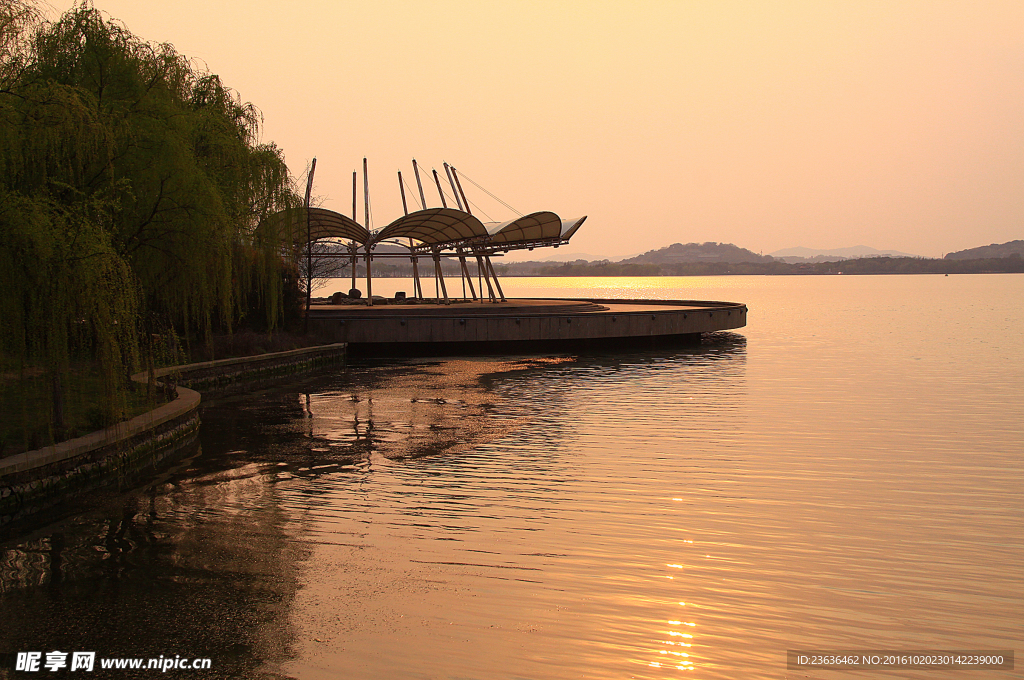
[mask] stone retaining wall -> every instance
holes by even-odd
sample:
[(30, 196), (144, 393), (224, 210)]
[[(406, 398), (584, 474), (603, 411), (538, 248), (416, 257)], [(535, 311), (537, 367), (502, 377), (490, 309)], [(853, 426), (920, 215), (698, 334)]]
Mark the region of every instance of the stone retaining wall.
[[(153, 374), (157, 380), (168, 379), (175, 384), (203, 392), (208, 395), (265, 382), (285, 376), (305, 373), (327, 365), (344, 363), (346, 355), (346, 343), (339, 343), (331, 345), (311, 347), (250, 357), (241, 357), (160, 369)], [(141, 382), (146, 382), (146, 373), (141, 373), (132, 377)]]
[[(74, 493), (123, 482), (170, 456), (194, 445), (198, 435), (200, 394), (194, 388), (217, 391), (310, 371), (321, 366), (344, 362), (346, 345), (340, 344), (307, 348), (252, 357), (214, 361), (162, 369), (154, 373), (155, 379), (177, 383), (177, 398), (135, 418), (76, 439), (0, 459), (0, 525), (55, 505)], [(149, 379), (146, 372), (133, 375), (135, 382), (144, 383)]]

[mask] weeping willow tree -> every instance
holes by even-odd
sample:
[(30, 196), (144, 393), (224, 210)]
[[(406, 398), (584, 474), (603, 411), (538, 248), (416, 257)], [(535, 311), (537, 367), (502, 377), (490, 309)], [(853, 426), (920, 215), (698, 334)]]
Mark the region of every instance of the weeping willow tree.
[(213, 75), (197, 68), (169, 45), (144, 42), (85, 2), (52, 23), (41, 21), (34, 6), (21, 0), (0, 0), (0, 337), (5, 377), (46, 372), (53, 392), (51, 437), (59, 438), (62, 425), (61, 393), (72, 361), (91, 361), (102, 378), (102, 394), (97, 395), (107, 422), (122, 417), (125, 376), (144, 359), (153, 327), (169, 328), (194, 339), (208, 338), (216, 327), (229, 331), (240, 318), (258, 315), (268, 328), (279, 322), (282, 306), (282, 235), (259, 227), (263, 216), (300, 205), (280, 149), (259, 141), (260, 114)]

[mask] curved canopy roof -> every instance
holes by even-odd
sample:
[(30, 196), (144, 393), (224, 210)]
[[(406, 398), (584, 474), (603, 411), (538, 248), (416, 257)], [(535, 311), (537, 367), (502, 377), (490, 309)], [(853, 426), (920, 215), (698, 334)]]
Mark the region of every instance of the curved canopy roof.
[[(413, 248), (455, 246), (466, 246), (490, 251), (558, 244), (569, 239), (579, 228), (587, 217), (563, 220), (555, 213), (547, 211), (537, 212), (504, 222), (484, 224), (472, 214), (451, 208), (430, 208), (414, 212), (398, 219), (374, 234), (352, 219), (338, 212), (321, 208), (309, 208), (309, 238), (313, 241), (331, 238), (351, 241), (371, 248), (386, 240), (410, 238), (420, 242)], [(286, 240), (297, 244), (306, 242), (305, 210), (299, 208), (280, 212), (267, 218), (265, 222), (275, 226)]]
[(587, 218), (587, 216), (565, 220), (562, 220), (561, 227), (560, 239), (567, 240), (571, 238)]
[[(309, 240), (314, 241), (329, 238), (342, 239), (364, 244), (371, 238), (367, 229), (350, 218), (331, 210), (320, 208), (309, 208)], [(306, 243), (306, 235), (305, 210), (298, 208), (279, 212), (267, 218), (268, 222), (277, 223), (277, 227), (283, 236), (292, 238), (295, 243)]]
[(374, 243), (388, 239), (409, 237), (420, 241), (425, 245), (432, 246), (462, 242), (487, 236), (487, 231), (482, 222), (471, 214), (450, 208), (429, 208), (414, 212), (396, 220), (375, 234), (373, 238)]
[(534, 213), (505, 222), (488, 225), (489, 245), (556, 239), (560, 237), (562, 223), (558, 215), (552, 212), (543, 211)]
[(340, 213), (320, 208), (310, 208), (310, 240), (317, 240), (325, 238), (338, 238), (355, 241), (364, 245), (371, 238), (367, 229), (350, 218)]

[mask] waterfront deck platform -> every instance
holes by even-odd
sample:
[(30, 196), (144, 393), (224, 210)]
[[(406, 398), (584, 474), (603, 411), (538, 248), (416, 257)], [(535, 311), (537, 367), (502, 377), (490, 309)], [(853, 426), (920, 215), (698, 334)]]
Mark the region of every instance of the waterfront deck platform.
[(527, 351), (611, 346), (645, 348), (656, 342), (670, 341), (695, 342), (705, 333), (741, 328), (746, 325), (747, 305), (732, 302), (677, 300), (521, 299), (498, 303), (483, 301), (455, 301), (446, 305), (431, 302), (375, 301), (373, 306), (358, 304), (314, 304), (310, 311), (310, 330), (330, 342), (348, 342), (350, 353), (387, 355), (404, 354), (446, 355), (480, 351)]

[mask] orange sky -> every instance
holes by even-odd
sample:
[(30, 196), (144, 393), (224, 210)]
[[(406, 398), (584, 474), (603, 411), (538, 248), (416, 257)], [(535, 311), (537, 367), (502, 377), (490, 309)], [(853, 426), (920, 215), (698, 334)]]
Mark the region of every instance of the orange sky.
[[(373, 226), (380, 227), (402, 214), (395, 171), (411, 178), (411, 157), (429, 169), (447, 161), (522, 212), (551, 209), (564, 217), (590, 216), (567, 250), (601, 256), (630, 255), (676, 242), (721, 241), (764, 252), (795, 246), (831, 248), (862, 244), (927, 256), (1024, 237), (1024, 1), (849, 1), (519, 2), (346, 2), (315, 0), (289, 4), (259, 0), (95, 0), (97, 6), (147, 40), (173, 43), (179, 52), (202, 61), (265, 115), (264, 139), (281, 145), (295, 175), (317, 156), (316, 190), (326, 207), (351, 213), (351, 173), (369, 157)], [(496, 220), (513, 216), (469, 184), (466, 194)], [(436, 190), (428, 193), (428, 205), (439, 205)], [(60, 0), (53, 7), (65, 11), (73, 2)]]

